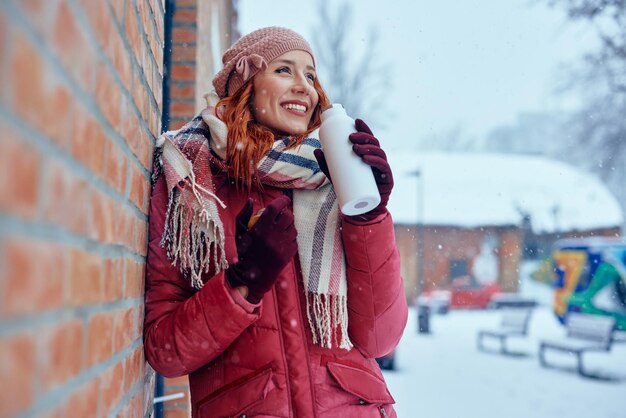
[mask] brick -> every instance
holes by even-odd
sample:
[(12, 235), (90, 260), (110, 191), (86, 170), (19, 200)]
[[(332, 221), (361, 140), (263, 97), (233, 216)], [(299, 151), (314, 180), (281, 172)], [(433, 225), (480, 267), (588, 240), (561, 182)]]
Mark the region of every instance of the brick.
[(137, 3), (137, 11), (138, 15), (141, 20), (142, 26), (144, 28), (144, 32), (147, 27), (148, 20), (149, 16), (149, 11), (145, 0), (137, 0), (136, 5)]
[(87, 183), (76, 175), (67, 167), (56, 159), (48, 158), (47, 170), (44, 177), (43, 187), (46, 191), (43, 203), (43, 216), (44, 220), (57, 225), (65, 227), (76, 233), (85, 233), (87, 228), (88, 198), (89, 192)]
[(131, 406), (131, 416), (142, 417), (140, 416), (145, 416), (143, 405), (143, 394), (140, 390), (131, 400), (130, 404)]
[(119, 76), (126, 89), (130, 92), (132, 79), (131, 73), (132, 69), (131, 64), (131, 60), (123, 43), (121, 35), (117, 30), (113, 30), (106, 48), (107, 53), (116, 69)]
[(153, 66), (153, 62), (151, 58), (151, 53), (149, 47), (142, 41), (140, 49), (141, 63), (140, 61), (141, 67), (141, 73), (142, 79), (146, 81), (148, 84), (149, 89), (151, 89), (150, 81), (151, 82), (149, 75), (151, 71), (151, 67)]
[(179, 10), (179, 8), (196, 8), (197, 6), (197, 2), (200, 0), (177, 0), (176, 2), (177, 10)]
[(172, 83), (170, 90), (170, 96), (173, 101), (177, 99), (186, 99), (193, 100), (195, 96), (195, 86), (192, 84)]
[(196, 24), (197, 14), (197, 10), (191, 9), (180, 9), (175, 11), (174, 18), (174, 24), (184, 23), (185, 24)]
[(108, 196), (103, 193), (94, 191), (92, 194), (92, 211), (91, 216), (92, 222), (92, 226), (91, 230), (95, 233), (94, 238), (102, 242), (110, 243), (114, 243), (114, 220), (117, 204)]
[[(139, 124), (138, 119), (134, 117), (125, 120), (124, 132), (125, 132), (124, 136), (130, 148), (146, 170), (151, 170), (150, 164), (151, 152), (151, 144), (147, 135)], [(131, 125), (134, 121), (137, 125)]]
[[(7, 39), (9, 39), (8, 32), (9, 32), (5, 18), (4, 14), (0, 14), (0, 62), (8, 62), (8, 57), (5, 56), (6, 53)], [(4, 77), (4, 73), (0, 77), (0, 91), (5, 92), (7, 87), (4, 83), (9, 81)], [(6, 100), (7, 98), (5, 94), (0, 94), (0, 102)]]
[(2, 300), (1, 310), (5, 316), (11, 316), (36, 313), (61, 307), (64, 302), (64, 282), (67, 259), (64, 247), (52, 242), (35, 241), (27, 238), (7, 238), (4, 244), (4, 259), (3, 264), (7, 273), (1, 296)]
[(95, 416), (95, 412), (97, 411), (98, 401), (98, 395), (100, 387), (100, 378), (98, 377), (91, 380), (73, 393), (70, 396), (67, 402), (67, 418), (82, 418)]
[(147, 246), (148, 226), (146, 222), (138, 220), (137, 230), (136, 232), (135, 251), (140, 255), (145, 257), (147, 254)]
[(188, 121), (189, 120), (183, 118), (177, 117), (171, 117), (169, 123), (169, 130), (176, 130), (182, 128)]
[(49, 26), (48, 17), (48, 13), (46, 13), (46, 2), (39, 0), (20, 0), (22, 1), (16, 2), (17, 6), (21, 8), (25, 16), (28, 16), (28, 20), (32, 23), (33, 27), (40, 33), (44, 33), (42, 31)]
[(81, 364), (83, 341), (83, 324), (81, 320), (77, 319), (73, 319), (59, 324), (53, 327), (47, 327), (42, 331), (43, 337), (42, 353), (45, 359), (45, 364), (43, 368), (43, 377), (42, 382), (44, 389), (49, 390), (62, 384), (79, 373), (81, 369)]
[(0, 341), (0, 389), (0, 398), (1, 412), (2, 416), (15, 416), (33, 404), (34, 396), (35, 368), (35, 349), (32, 335), (22, 334), (8, 337), (3, 337)]
[(104, 173), (104, 163), (102, 157), (104, 153), (104, 145), (106, 137), (99, 123), (85, 111), (77, 108), (72, 129), (72, 155), (98, 176), (103, 177)]
[(118, 207), (116, 216), (114, 220), (114, 230), (115, 244), (123, 246), (130, 248), (129, 245), (129, 241), (131, 240), (132, 232), (130, 229), (129, 219), (130, 219), (127, 207)]
[[(157, 64), (157, 68), (156, 68), (159, 75), (159, 80), (161, 80), (163, 75), (163, 53), (164, 49), (163, 47), (159, 47), (156, 52), (155, 59), (155, 60)], [(157, 100), (160, 100), (161, 96), (159, 96), (161, 95), (157, 96)], [(160, 45), (164, 46), (164, 44), (160, 42)]]
[(98, 106), (105, 116), (111, 126), (116, 126), (119, 124), (120, 118), (119, 110), (120, 106), (121, 95), (119, 87), (109, 72), (108, 68), (103, 64), (98, 66), (96, 73), (96, 87), (95, 96)]
[(66, 418), (68, 414), (68, 405), (62, 404), (63, 405), (56, 406), (52, 409), (49, 409), (42, 413), (43, 414), (38, 415), (39, 418)]
[(143, 412), (142, 394), (143, 393), (139, 392), (133, 396), (133, 397), (124, 407), (117, 415), (118, 418), (124, 417), (125, 418), (131, 418), (144, 416)]
[[(108, 0), (111, 5), (113, 9), (115, 16), (115, 17), (119, 23), (123, 23), (124, 19), (125, 0)], [(131, 1), (133, 0), (129, 0), (127, 1)]]
[(194, 116), (195, 110), (195, 106), (194, 102), (190, 102), (172, 101), (170, 107), (170, 112), (172, 116), (179, 117), (186, 117), (190, 118)]
[(157, 111), (154, 106), (151, 105), (150, 108), (149, 120), (148, 122), (150, 133), (156, 137), (157, 135), (158, 137), (159, 129), (158, 122)]
[(117, 214), (114, 221), (114, 228), (115, 244), (125, 246), (130, 249), (132, 247), (133, 233), (131, 223), (132, 216), (127, 208), (117, 208)]
[(188, 64), (175, 64), (175, 62), (172, 66), (172, 81), (194, 81), (195, 77), (195, 66)]
[(39, 197), (40, 181), (39, 183), (42, 158), (40, 151), (16, 132), (3, 124), (3, 134), (0, 138), (2, 149), (0, 156), (0, 201), (0, 210), (6, 211), (24, 219), (32, 219), (36, 216)]
[(106, 150), (105, 154), (106, 156), (106, 163), (105, 178), (106, 182), (122, 195), (125, 195), (126, 177), (125, 178), (126, 170), (126, 161), (127, 159), (119, 149), (117, 145), (112, 142), (107, 140), (105, 146)]
[[(154, 94), (155, 100), (160, 108), (162, 108), (162, 91), (163, 77), (162, 72), (160, 68), (159, 68), (155, 70), (154, 75), (155, 79), (154, 88)], [(159, 55), (160, 59), (162, 59), (162, 55)]]
[(155, 63), (158, 55), (158, 50), (164, 47), (160, 44), (156, 38), (154, 33), (154, 29), (151, 24), (151, 26), (148, 30), (147, 35), (148, 43), (150, 50), (151, 55), (154, 57), (154, 61)]
[(127, 258), (125, 261), (125, 271), (126, 283), (124, 295), (126, 298), (131, 297), (135, 297), (143, 295), (145, 286), (144, 279), (144, 263), (138, 263), (131, 259)]
[(156, 29), (162, 44), (163, 44), (164, 36), (164, 13), (160, 5), (156, 5), (156, 6), (157, 7), (152, 9), (155, 10), (155, 21)]
[(126, 4), (125, 21), (125, 28), (128, 41), (135, 57), (138, 63), (141, 61), (140, 48), (142, 41), (139, 32), (138, 27), (139, 21), (138, 23), (135, 17), (135, 10), (133, 6), (133, 1), (127, 0)]
[(114, 348), (115, 352), (119, 352), (130, 344), (132, 343), (134, 314), (133, 316), (133, 308), (128, 308), (128, 309), (116, 311), (114, 315), (114, 336), (115, 346)]
[(143, 370), (145, 361), (143, 355), (143, 347), (136, 350), (125, 359), (125, 371), (124, 388), (124, 392), (128, 392), (139, 380), (143, 378)]
[(168, 418), (189, 418), (190, 414), (189, 406), (183, 407), (177, 407), (177, 409), (172, 408), (174, 407), (168, 406), (166, 404), (165, 411), (165, 416)]
[(111, 18), (106, 2), (100, 1), (95, 2), (92, 0), (80, 0), (81, 5), (88, 18), (92, 30), (95, 34), (98, 41), (104, 49), (108, 43), (110, 37), (113, 30), (113, 21)]
[(93, 53), (94, 48), (87, 40), (79, 29), (74, 17), (66, 0), (61, 0), (55, 9), (57, 13), (54, 23), (53, 35), (51, 37), (53, 49), (60, 58), (63, 63), (64, 68), (78, 81), (85, 91), (91, 92), (93, 77), (94, 62)]
[(131, 178), (129, 199), (139, 208), (142, 212), (147, 213), (147, 209), (146, 205), (149, 180), (144, 174), (136, 165), (132, 165), (130, 169), (131, 171)]
[(123, 259), (121, 258), (105, 259), (104, 282), (104, 302), (111, 302), (122, 299), (123, 295)]
[(174, 27), (172, 31), (172, 39), (173, 43), (195, 43), (197, 39), (197, 32), (195, 28), (179, 27)]
[[(139, 338), (143, 336), (143, 332), (145, 316), (145, 304), (141, 304), (136, 307), (135, 311), (136, 311), (135, 319), (134, 338)], [(144, 266), (142, 264), (142, 271)], [(143, 294), (143, 288), (142, 291)]]
[(46, 100), (38, 105), (40, 109), (37, 127), (48, 137), (62, 149), (65, 150), (68, 148), (68, 140), (71, 125), (70, 121), (71, 113), (70, 111), (73, 98), (67, 87), (63, 84), (57, 83), (47, 95)]
[(75, 176), (71, 176), (69, 186), (69, 205), (71, 208), (65, 213), (70, 214), (67, 218), (68, 226), (71, 230), (78, 233), (85, 234), (87, 229), (87, 216), (89, 208), (91, 192), (88, 183), (84, 180)]
[(70, 250), (69, 254), (70, 262), (69, 289), (70, 303), (72, 306), (96, 303), (100, 301), (100, 278), (102, 266), (101, 258), (96, 255), (75, 248)]
[(42, 58), (32, 43), (25, 37), (21, 31), (14, 30), (12, 34), (13, 40), (12, 54), (9, 57), (10, 66), (8, 77), (12, 82), (8, 84), (10, 88), (11, 106), (18, 115), (36, 127), (38, 117), (37, 112), (33, 112), (33, 107), (46, 102), (44, 78), (44, 74), (48, 72), (47, 64)]
[(171, 378), (165, 378), (164, 381), (166, 387), (173, 386), (188, 386), (189, 382), (188, 376), (179, 376), (181, 377)]
[(133, 87), (133, 99), (136, 105), (140, 112), (143, 119), (146, 120), (147, 116), (148, 99), (148, 95), (146, 90), (143, 84), (139, 83), (135, 83)]
[(110, 357), (113, 352), (113, 313), (102, 313), (93, 315), (88, 322), (87, 335), (87, 346), (86, 367), (90, 367), (103, 361)]
[(119, 402), (122, 396), (122, 384), (124, 375), (123, 367), (123, 363), (119, 362), (107, 369), (101, 376), (101, 383), (100, 416), (103, 417), (107, 417), (109, 413)]

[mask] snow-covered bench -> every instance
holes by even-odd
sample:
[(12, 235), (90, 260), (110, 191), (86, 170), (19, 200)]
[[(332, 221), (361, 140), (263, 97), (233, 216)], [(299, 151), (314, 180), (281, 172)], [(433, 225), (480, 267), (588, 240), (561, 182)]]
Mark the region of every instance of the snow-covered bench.
[(502, 310), (502, 317), (499, 329), (491, 330), (479, 330), (477, 337), (477, 345), (479, 350), (484, 351), (483, 340), (486, 337), (500, 340), (500, 354), (520, 354), (511, 352), (507, 348), (506, 342), (509, 337), (524, 337), (527, 335), (529, 322), (532, 310), (524, 308), (508, 308)]
[(550, 366), (545, 358), (545, 351), (549, 349), (565, 352), (571, 354), (576, 354), (577, 358), (577, 372), (582, 376), (592, 376), (583, 369), (582, 354), (586, 351), (610, 351), (612, 343), (612, 337), (615, 326), (615, 318), (607, 316), (591, 315), (574, 312), (570, 312), (567, 317), (566, 323), (567, 334), (565, 338), (558, 340), (543, 340), (540, 344), (539, 354), (540, 364), (544, 367)]

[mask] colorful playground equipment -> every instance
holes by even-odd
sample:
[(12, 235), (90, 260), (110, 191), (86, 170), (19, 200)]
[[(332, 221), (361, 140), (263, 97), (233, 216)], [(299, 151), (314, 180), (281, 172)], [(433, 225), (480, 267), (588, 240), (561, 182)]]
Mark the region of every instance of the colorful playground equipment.
[(588, 314), (610, 316), (614, 317), (616, 322), (616, 329), (626, 330), (626, 240), (610, 238), (593, 237), (593, 238), (566, 239), (557, 241), (554, 245), (552, 251), (554, 295), (554, 312), (563, 324), (568, 312), (580, 312)]

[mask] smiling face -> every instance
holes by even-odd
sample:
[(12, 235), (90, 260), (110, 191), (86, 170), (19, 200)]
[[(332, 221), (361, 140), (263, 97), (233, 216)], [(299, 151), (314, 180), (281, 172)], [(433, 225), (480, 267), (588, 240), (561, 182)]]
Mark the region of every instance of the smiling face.
[(307, 52), (299, 50), (292, 50), (278, 57), (269, 63), (266, 70), (257, 74), (253, 80), (254, 92), (252, 103), (255, 118), (257, 122), (277, 132), (290, 135), (301, 134), (305, 133), (308, 129), (311, 118), (319, 100), (319, 96), (314, 87), (314, 82), (316, 75), (312, 57)]

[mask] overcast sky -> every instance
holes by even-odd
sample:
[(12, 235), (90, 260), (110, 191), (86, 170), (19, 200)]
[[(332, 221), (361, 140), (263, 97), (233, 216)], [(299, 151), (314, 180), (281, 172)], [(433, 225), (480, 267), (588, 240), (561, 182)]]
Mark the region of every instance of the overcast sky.
[[(448, 132), (459, 126), (466, 135), (481, 137), (497, 126), (514, 122), (519, 112), (552, 111), (571, 107), (574, 101), (554, 94), (557, 83), (568, 77), (568, 63), (573, 63), (594, 43), (592, 33), (565, 20), (564, 13), (529, 0), (404, 0), (395, 1), (354, 0), (352, 4), (356, 15), (353, 33), (354, 55), (360, 54), (366, 46), (363, 40), (370, 25), (378, 26), (381, 37), (380, 59), (389, 66), (392, 83), (387, 99), (387, 105), (394, 115), (388, 127), (376, 133), (388, 149), (413, 149), (420, 138)], [(316, 1), (254, 0), (239, 0), (239, 29), (244, 34), (262, 26), (277, 25), (292, 28), (311, 41), (313, 28), (317, 20)], [(337, 6), (342, 0), (330, 0), (331, 5)]]

